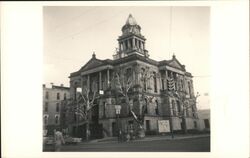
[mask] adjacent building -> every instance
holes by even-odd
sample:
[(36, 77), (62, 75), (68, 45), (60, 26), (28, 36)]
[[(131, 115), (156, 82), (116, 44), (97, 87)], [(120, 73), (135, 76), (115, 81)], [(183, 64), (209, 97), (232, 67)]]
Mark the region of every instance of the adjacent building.
[(199, 130), (211, 131), (210, 130), (210, 109), (201, 109), (203, 110), (198, 110), (199, 122)]
[(62, 123), (62, 119), (64, 118), (64, 113), (62, 113), (62, 103), (68, 99), (69, 99), (70, 95), (69, 87), (65, 87), (62, 85), (59, 86), (53, 85), (50, 87), (46, 87), (46, 85), (43, 85), (43, 125), (44, 135), (50, 135), (52, 134), (54, 129), (58, 127), (62, 128), (61, 127)]
[[(82, 67), (77, 71), (70, 74), (70, 96), (73, 100), (76, 99), (78, 89), (82, 89), (87, 86), (90, 91), (94, 91), (101, 92), (100, 97), (95, 101), (98, 105), (93, 108), (91, 112), (90, 126), (93, 134), (96, 134), (96, 131), (101, 131), (102, 136), (115, 136), (117, 133), (117, 123), (115, 109), (115, 105), (121, 105), (121, 109), (119, 117), (120, 127), (124, 131), (135, 127), (136, 122), (129, 110), (132, 108), (135, 113), (144, 112), (144, 128), (147, 133), (159, 133), (159, 121), (164, 120), (171, 121), (173, 131), (181, 131), (184, 127), (183, 119), (188, 130), (198, 129), (198, 118), (196, 104), (196, 97), (194, 93), (192, 76), (178, 60), (174, 54), (171, 59), (158, 61), (152, 59), (148, 56), (150, 54), (146, 48), (146, 39), (141, 32), (141, 28), (137, 23), (133, 16), (130, 14), (125, 24), (122, 28), (122, 34), (118, 38), (118, 49), (115, 55), (113, 55), (113, 59), (106, 59), (104, 60), (98, 59), (94, 52), (92, 58)], [(123, 69), (125, 77), (131, 76), (132, 85), (128, 92), (128, 96), (131, 106), (127, 106), (125, 99), (122, 95), (117, 94), (116, 87), (114, 80), (116, 69)], [(82, 132), (85, 127), (86, 122), (73, 119), (69, 126), (73, 135), (78, 132)], [(142, 76), (145, 71), (148, 71), (149, 78), (146, 80), (142, 80)], [(152, 98), (149, 100), (144, 98)]]

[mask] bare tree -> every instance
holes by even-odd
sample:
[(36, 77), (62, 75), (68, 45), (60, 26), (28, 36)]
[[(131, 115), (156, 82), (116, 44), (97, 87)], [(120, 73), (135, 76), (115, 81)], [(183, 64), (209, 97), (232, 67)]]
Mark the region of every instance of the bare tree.
[[(95, 101), (99, 96), (97, 92), (97, 88), (93, 88), (93, 89), (91, 92), (89, 86), (85, 86), (82, 88), (82, 92), (79, 92), (77, 96), (75, 101), (71, 102), (72, 108), (73, 113), (79, 118), (79, 120), (84, 121), (86, 124), (86, 140), (89, 140), (90, 134), (89, 123), (90, 125), (90, 113), (93, 107), (97, 105), (97, 104), (94, 103)], [(96, 85), (96, 83), (93, 84)], [(78, 119), (76, 120), (78, 121)]]
[[(187, 133), (187, 122), (186, 124), (187, 113), (188, 115), (191, 108), (192, 112), (193, 114), (195, 110), (196, 112), (196, 101), (199, 96), (199, 92), (194, 98), (191, 98), (191, 95), (190, 93), (188, 98), (188, 94), (185, 90), (182, 92), (176, 90), (175, 84), (176, 80), (175, 82), (171, 77), (168, 81), (168, 89), (171, 94), (177, 98), (178, 98), (177, 105), (177, 109), (175, 104), (170, 107), (170, 109), (172, 109), (174, 116), (178, 117), (182, 119), (182, 124), (183, 132), (186, 133)], [(191, 100), (194, 99), (194, 100), (190, 105), (190, 100)]]
[[(131, 95), (130, 97), (129, 93), (132, 89), (134, 84), (133, 78), (131, 73), (126, 72), (125, 68), (119, 67), (114, 71), (114, 84), (117, 91), (120, 94), (125, 98), (125, 104), (129, 107), (129, 111), (132, 115), (134, 120), (136, 121), (139, 126), (139, 127), (144, 133), (144, 118), (149, 102), (152, 102), (153, 97), (148, 97), (150, 96), (145, 95), (147, 87), (141, 87), (142, 91), (142, 93), (143, 105), (141, 109), (140, 108), (138, 113), (137, 114), (134, 110), (133, 112), (133, 103), (129, 100), (131, 100)], [(149, 68), (145, 68), (147, 69), (145, 71), (141, 71), (140, 78), (141, 83), (146, 86), (146, 85), (148, 81), (152, 76), (149, 72)]]

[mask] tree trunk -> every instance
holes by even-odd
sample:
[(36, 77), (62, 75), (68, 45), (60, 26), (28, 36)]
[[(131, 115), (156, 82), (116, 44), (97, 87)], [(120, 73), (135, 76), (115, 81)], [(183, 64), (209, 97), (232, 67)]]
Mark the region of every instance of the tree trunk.
[(138, 133), (138, 137), (140, 138), (144, 138), (145, 136), (145, 128), (144, 130), (143, 125), (139, 124)]
[(86, 126), (86, 140), (88, 141), (90, 137), (89, 123), (89, 121), (87, 119)]
[(187, 130), (186, 119), (185, 117), (182, 117), (182, 120), (183, 124), (182, 122), (183, 126), (183, 130), (184, 134), (187, 134)]

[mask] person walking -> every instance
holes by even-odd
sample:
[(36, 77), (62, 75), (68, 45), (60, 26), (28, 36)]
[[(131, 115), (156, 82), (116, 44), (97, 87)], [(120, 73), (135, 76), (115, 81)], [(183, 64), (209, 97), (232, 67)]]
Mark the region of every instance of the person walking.
[(54, 135), (55, 147), (55, 151), (61, 151), (61, 148), (62, 144), (65, 144), (64, 137), (63, 139), (62, 131), (61, 133), (59, 129), (56, 129), (56, 131)]

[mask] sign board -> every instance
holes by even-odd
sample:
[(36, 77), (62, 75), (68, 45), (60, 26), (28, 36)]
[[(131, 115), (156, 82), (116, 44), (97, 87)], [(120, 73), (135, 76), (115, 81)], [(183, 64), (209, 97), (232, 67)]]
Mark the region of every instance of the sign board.
[(170, 132), (170, 127), (169, 120), (158, 120), (158, 125), (159, 133), (168, 132)]

